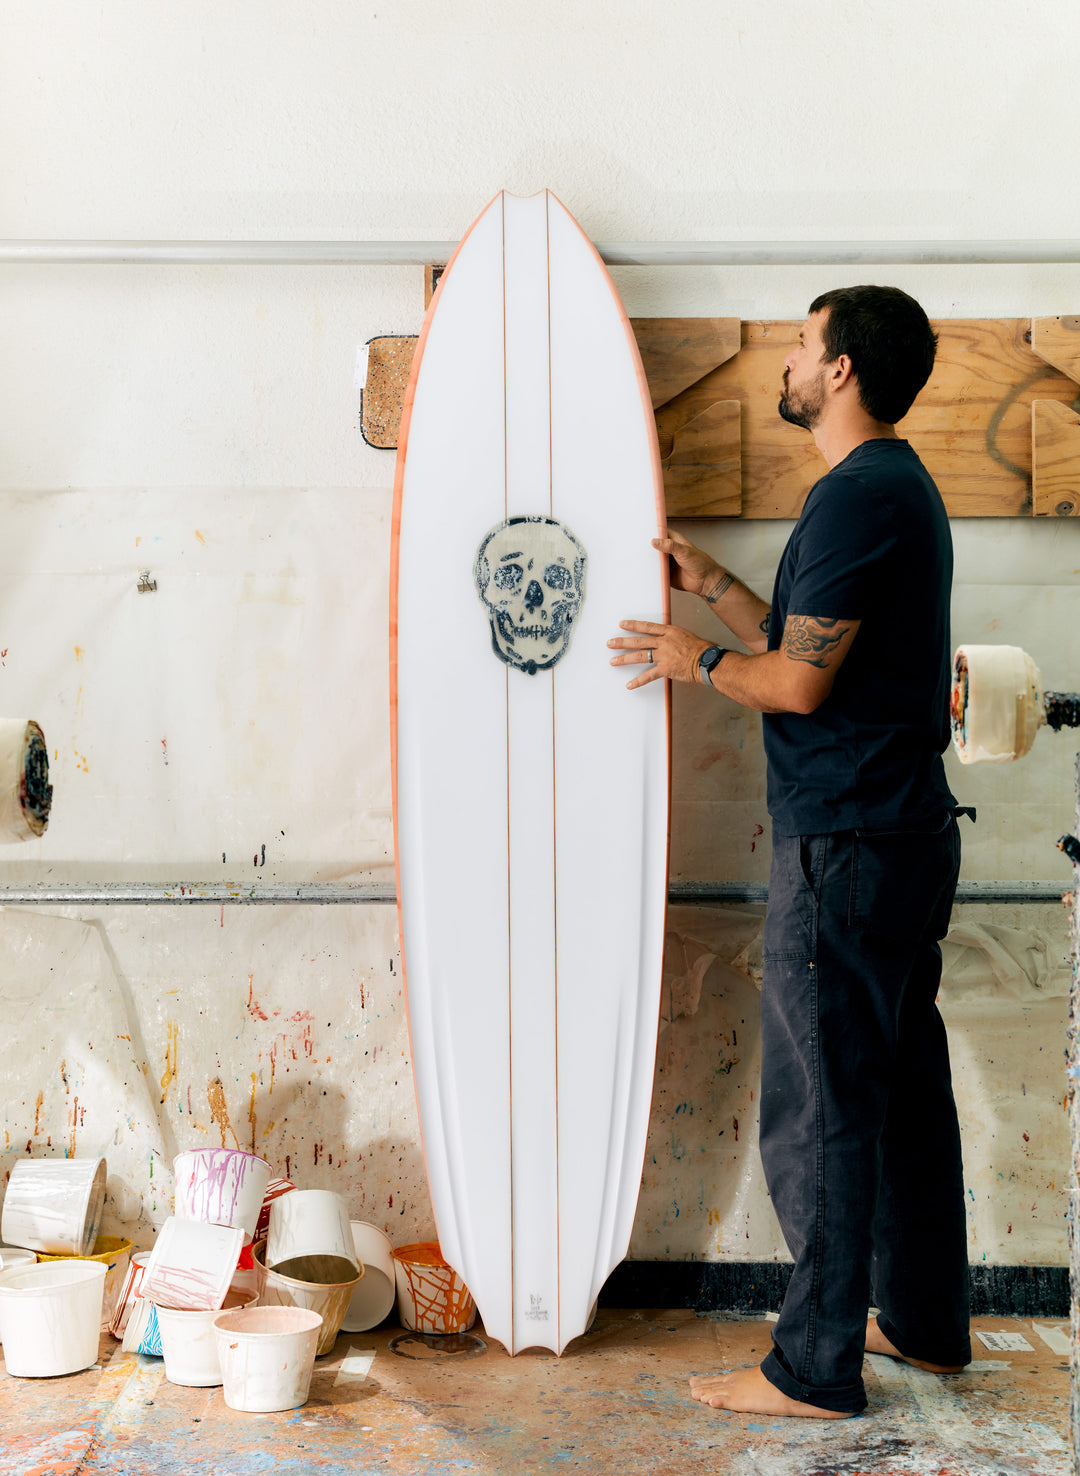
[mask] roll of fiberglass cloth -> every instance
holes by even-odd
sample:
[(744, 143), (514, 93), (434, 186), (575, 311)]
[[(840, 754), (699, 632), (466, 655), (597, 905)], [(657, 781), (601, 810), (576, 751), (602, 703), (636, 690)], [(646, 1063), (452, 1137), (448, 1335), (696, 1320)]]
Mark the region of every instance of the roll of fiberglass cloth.
[(41, 837), (47, 826), (53, 791), (50, 784), (47, 750), (42, 730), (35, 721), (23, 719), (0, 719), (0, 845)]

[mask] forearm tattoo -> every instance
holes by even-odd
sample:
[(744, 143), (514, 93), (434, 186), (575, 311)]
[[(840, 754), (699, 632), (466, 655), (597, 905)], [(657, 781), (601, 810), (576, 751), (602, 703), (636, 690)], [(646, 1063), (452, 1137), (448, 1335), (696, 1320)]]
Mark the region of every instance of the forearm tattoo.
[(828, 659), (850, 629), (849, 625), (842, 625), (839, 620), (817, 619), (806, 616), (789, 616), (785, 624), (783, 640), (781, 649), (789, 659), (806, 662), (824, 670), (829, 664)]
[(712, 585), (703, 590), (703, 597), (709, 604), (715, 604), (732, 586), (735, 582), (735, 576), (725, 571), (721, 571)]
[(771, 612), (769, 612), (760, 623), (759, 629), (768, 636), (771, 628)]

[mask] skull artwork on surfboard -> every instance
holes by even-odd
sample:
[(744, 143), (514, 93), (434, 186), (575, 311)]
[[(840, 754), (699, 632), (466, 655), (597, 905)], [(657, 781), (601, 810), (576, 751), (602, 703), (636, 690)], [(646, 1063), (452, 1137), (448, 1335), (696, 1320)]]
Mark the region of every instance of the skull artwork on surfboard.
[(532, 675), (555, 666), (567, 650), (583, 597), (587, 556), (581, 544), (565, 525), (550, 516), (511, 517), (492, 528), (480, 544), (474, 567), (476, 587), (488, 614), (494, 653), (509, 666)]

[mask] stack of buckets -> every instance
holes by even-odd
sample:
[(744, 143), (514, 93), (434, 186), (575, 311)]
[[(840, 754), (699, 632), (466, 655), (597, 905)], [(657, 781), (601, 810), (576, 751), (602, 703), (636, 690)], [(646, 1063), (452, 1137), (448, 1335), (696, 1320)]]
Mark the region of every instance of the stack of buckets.
[[(315, 1357), (330, 1351), (340, 1330), (360, 1332), (386, 1319), (398, 1297), (404, 1326), (434, 1333), (459, 1332), (473, 1322), (475, 1305), (432, 1241), (394, 1251), (384, 1233), (373, 1225), (350, 1221), (341, 1197), (326, 1190), (299, 1190), (287, 1179), (272, 1179), (268, 1162), (241, 1149), (182, 1152), (174, 1161), (176, 1213), (163, 1224), (152, 1251), (131, 1254), (131, 1241), (98, 1237), (105, 1194), (105, 1159), (29, 1159), (12, 1169), (0, 1228), (0, 1333), (8, 1373), (24, 1377), (72, 1373), (95, 1366), (102, 1320), (127, 1351), (164, 1357), (167, 1379), (186, 1386), (223, 1386), (225, 1401), (233, 1409), (264, 1412), (297, 1408), (307, 1401)], [(419, 1276), (426, 1284), (433, 1275), (447, 1284), (434, 1322), (430, 1296), (416, 1297)]]

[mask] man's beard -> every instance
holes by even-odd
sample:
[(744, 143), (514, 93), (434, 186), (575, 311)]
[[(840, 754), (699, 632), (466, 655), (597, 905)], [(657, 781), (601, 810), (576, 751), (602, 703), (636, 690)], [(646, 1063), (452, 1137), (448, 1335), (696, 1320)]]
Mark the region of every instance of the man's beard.
[(784, 387), (778, 405), (778, 413), (787, 422), (807, 430), (812, 431), (820, 416), (824, 404), (825, 394), (825, 374), (823, 369), (801, 393), (789, 391), (787, 373), (784, 378)]

